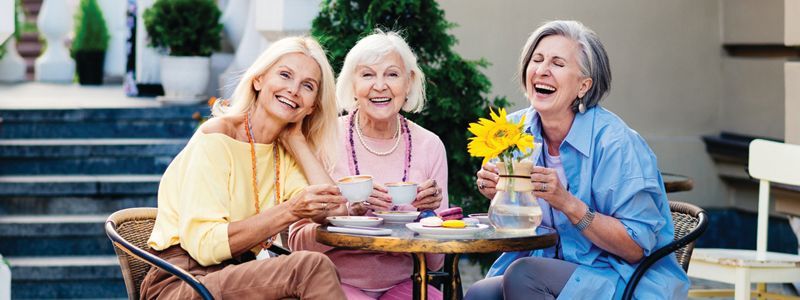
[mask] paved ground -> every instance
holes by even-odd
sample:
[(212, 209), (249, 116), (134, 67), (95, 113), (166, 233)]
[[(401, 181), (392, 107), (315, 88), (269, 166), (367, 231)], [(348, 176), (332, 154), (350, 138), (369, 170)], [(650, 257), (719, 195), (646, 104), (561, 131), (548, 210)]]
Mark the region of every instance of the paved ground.
[(154, 98), (143, 98), (126, 97), (122, 85), (106, 85), (93, 87), (89, 86), (81, 86), (77, 84), (58, 84), (34, 82), (26, 82), (18, 84), (0, 84), (0, 109), (48, 109), (71, 108), (126, 108), (149, 107), (160, 107), (161, 103), (157, 102)]

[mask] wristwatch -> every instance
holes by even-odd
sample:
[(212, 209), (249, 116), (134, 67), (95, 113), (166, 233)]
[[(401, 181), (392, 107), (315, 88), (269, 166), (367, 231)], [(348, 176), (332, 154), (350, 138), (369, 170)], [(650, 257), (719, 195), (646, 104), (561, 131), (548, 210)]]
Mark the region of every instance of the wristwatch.
[(585, 214), (579, 221), (575, 226), (578, 231), (581, 232), (589, 226), (593, 220), (595, 216), (595, 211), (592, 207), (588, 207), (586, 212)]

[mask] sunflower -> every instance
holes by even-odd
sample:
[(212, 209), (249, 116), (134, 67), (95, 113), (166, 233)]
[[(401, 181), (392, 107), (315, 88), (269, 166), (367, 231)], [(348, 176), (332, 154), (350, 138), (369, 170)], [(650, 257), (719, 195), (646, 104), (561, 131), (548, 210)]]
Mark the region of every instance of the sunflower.
[(476, 136), (471, 138), (468, 147), (468, 151), (472, 157), (483, 157), (484, 159), (482, 164), (486, 164), (490, 160), (502, 155), (510, 157), (514, 149), (517, 149), (523, 153), (527, 153), (533, 146), (533, 136), (522, 131), (525, 119), (524, 115), (518, 123), (511, 123), (507, 121), (507, 115), (505, 109), (501, 108), (498, 114), (490, 109), (491, 120), (484, 118), (480, 118), (478, 122), (470, 123), (468, 130)]

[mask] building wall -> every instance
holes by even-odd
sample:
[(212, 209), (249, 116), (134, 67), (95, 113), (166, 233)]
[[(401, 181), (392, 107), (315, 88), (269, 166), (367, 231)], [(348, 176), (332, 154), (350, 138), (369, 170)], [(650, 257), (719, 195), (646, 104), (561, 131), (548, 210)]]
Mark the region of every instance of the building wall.
[(575, 0), (557, 1), (499, 0), (495, 1), (473, 0), (439, 0), (448, 20), (459, 25), (451, 31), (459, 40), (456, 50), (468, 59), (486, 58), (492, 65), (484, 71), (492, 82), (494, 94), (507, 96), (516, 110), (529, 105), (520, 90), (516, 75), (520, 51), (529, 34), (544, 21), (556, 19), (578, 19), (597, 32), (609, 53), (613, 78), (611, 92), (602, 104), (620, 116), (634, 129), (644, 136), (658, 157), (661, 171), (684, 174), (692, 177), (695, 182), (695, 190), (670, 195), (673, 199), (688, 201), (704, 206), (727, 206), (729, 201), (726, 189), (716, 172), (714, 163), (706, 152), (700, 136), (720, 132), (722, 123), (724, 88), (723, 59), (725, 55), (721, 45), (720, 2), (709, 0), (640, 1), (630, 0), (584, 1)]

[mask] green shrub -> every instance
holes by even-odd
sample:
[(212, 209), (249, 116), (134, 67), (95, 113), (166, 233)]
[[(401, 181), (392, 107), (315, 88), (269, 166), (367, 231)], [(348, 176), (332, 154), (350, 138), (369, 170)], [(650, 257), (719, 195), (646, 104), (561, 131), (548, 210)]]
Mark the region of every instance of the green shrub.
[(75, 17), (75, 37), (72, 44), (72, 53), (82, 51), (96, 51), (101, 52), (107, 49), (109, 39), (109, 35), (106, 24), (101, 10), (96, 0), (81, 0), (78, 12)]
[(214, 50), (219, 50), (222, 26), (219, 22), (221, 13), (213, 0), (156, 0), (152, 7), (148, 8), (143, 15), (146, 29), (150, 39), (150, 46), (166, 49), (171, 56), (210, 56)]
[(491, 82), (478, 69), (489, 64), (484, 60), (470, 61), (463, 58), (450, 48), (458, 41), (446, 31), (456, 25), (445, 20), (444, 13), (434, 0), (405, 0), (383, 1), (357, 0), (326, 0), (318, 17), (314, 20), (311, 32), (323, 45), (328, 52), (335, 70), (340, 70), (345, 56), (351, 47), (362, 37), (371, 33), (377, 28), (400, 31), (419, 58), (419, 64), (426, 76), (427, 106), (421, 113), (408, 115), (410, 119), (435, 133), (442, 139), (447, 151), (449, 171), (449, 201), (452, 206), (461, 206), (465, 213), (487, 212), (489, 201), (479, 194), (475, 185), (475, 174), (480, 166), (481, 159), (471, 158), (467, 152), (468, 134), (468, 124), (488, 115), (490, 105), (502, 107), (508, 103), (504, 98), (489, 99), (487, 95), (491, 88)]
[[(15, 9), (14, 18), (15, 30), (13, 36), (15, 38), (18, 40), (20, 39), (23, 28), (22, 19), (21, 21), (20, 17), (25, 16), (23, 14), (21, 2), (20, 0), (15, 0)], [(6, 52), (6, 44), (9, 41), (7, 40), (0, 43), (0, 59), (2, 59)]]

